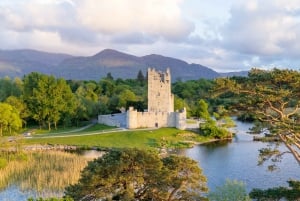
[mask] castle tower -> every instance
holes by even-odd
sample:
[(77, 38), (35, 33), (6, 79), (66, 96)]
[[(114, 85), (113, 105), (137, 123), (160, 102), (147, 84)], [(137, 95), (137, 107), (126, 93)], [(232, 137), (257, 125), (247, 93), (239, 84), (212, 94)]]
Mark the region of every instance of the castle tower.
[(154, 69), (148, 68), (148, 111), (151, 112), (174, 112), (174, 98), (172, 93), (171, 92), (171, 77), (169, 67), (165, 72), (157, 71)]

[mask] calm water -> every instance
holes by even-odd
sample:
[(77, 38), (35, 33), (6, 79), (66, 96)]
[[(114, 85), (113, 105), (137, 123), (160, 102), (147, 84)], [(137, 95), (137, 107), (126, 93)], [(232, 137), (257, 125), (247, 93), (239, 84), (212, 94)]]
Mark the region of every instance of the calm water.
[[(291, 154), (285, 154), (283, 157), (281, 162), (277, 164), (279, 169), (275, 171), (271, 172), (267, 170), (268, 163), (261, 166), (257, 166), (258, 156), (260, 148), (264, 148), (268, 146), (268, 143), (256, 142), (252, 141), (253, 136), (247, 133), (248, 129), (253, 125), (245, 123), (237, 122), (236, 132), (237, 134), (235, 139), (230, 143), (222, 143), (202, 145), (196, 146), (193, 148), (179, 151), (178, 154), (185, 155), (193, 159), (198, 161), (202, 169), (208, 180), (208, 185), (210, 190), (214, 190), (216, 186), (222, 185), (226, 179), (236, 179), (245, 182), (248, 190), (249, 191), (254, 188), (266, 188), (280, 186), (287, 186), (286, 180), (290, 179), (295, 179), (300, 180), (300, 166), (292, 156)], [(33, 196), (34, 192), (20, 192), (17, 187), (11, 187), (0, 193), (0, 201), (26, 201), (29, 196)], [(93, 150), (88, 156), (94, 157), (96, 153)], [(280, 150), (286, 150), (285, 145), (280, 145)]]
[[(236, 179), (245, 182), (248, 190), (249, 191), (254, 188), (266, 188), (278, 186), (287, 186), (286, 180), (291, 179), (296, 179), (300, 180), (300, 166), (296, 161), (291, 154), (286, 154), (282, 157), (282, 161), (280, 163), (276, 163), (279, 169), (272, 172), (268, 171), (267, 165), (270, 165), (270, 162), (260, 166), (257, 165), (259, 152), (257, 151), (261, 148), (265, 148), (271, 144), (269, 143), (256, 142), (252, 141), (253, 135), (248, 134), (247, 131), (252, 125), (248, 123), (237, 122), (236, 132), (237, 134), (235, 139), (230, 143), (223, 143), (200, 145), (190, 149), (182, 150), (180, 154), (185, 155), (199, 162), (200, 166), (202, 169), (208, 180), (209, 189), (213, 190), (217, 186), (222, 185), (226, 179)], [(287, 150), (283, 143), (279, 145), (279, 150)]]

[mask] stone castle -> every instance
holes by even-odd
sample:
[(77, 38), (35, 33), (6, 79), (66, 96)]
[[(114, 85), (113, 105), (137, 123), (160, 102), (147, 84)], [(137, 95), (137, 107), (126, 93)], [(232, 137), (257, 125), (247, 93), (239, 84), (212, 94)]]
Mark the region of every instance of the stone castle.
[(157, 71), (154, 69), (148, 68), (148, 110), (144, 112), (139, 112), (132, 107), (125, 113), (109, 115), (99, 115), (98, 119), (98, 123), (101, 123), (109, 125), (122, 127), (126, 127), (130, 129), (140, 128), (165, 127), (175, 127), (182, 130), (186, 128), (186, 111), (184, 107), (181, 111), (174, 112), (174, 97), (171, 91), (171, 76), (169, 68), (164, 72)]

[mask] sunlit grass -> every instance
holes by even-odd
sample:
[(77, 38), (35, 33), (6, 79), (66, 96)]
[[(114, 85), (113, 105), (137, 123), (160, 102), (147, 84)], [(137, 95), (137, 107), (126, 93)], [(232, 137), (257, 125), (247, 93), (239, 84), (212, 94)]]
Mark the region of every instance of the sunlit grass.
[[(47, 192), (63, 193), (64, 188), (69, 185), (77, 182), (80, 176), (80, 171), (85, 167), (87, 163), (87, 159), (81, 156), (74, 154), (64, 152), (52, 151), (45, 152), (36, 152), (24, 154), (13, 154), (2, 155), (2, 159), (6, 159), (7, 163), (5, 167), (0, 168), (0, 188), (2, 189), (7, 187), (11, 185), (17, 185), (23, 190), (35, 190), (41, 195)], [(15, 158), (8, 159), (7, 156), (12, 157), (15, 155)]]
[(25, 144), (57, 144), (72, 145), (88, 147), (120, 148), (138, 148), (145, 149), (152, 148), (169, 147), (174, 148), (189, 147), (192, 142), (204, 142), (209, 140), (209, 138), (202, 137), (197, 134), (186, 131), (182, 131), (174, 128), (160, 128), (162, 129), (148, 130), (131, 130), (120, 132), (93, 134), (95, 135), (85, 135), (73, 137), (53, 138), (41, 138), (37, 139), (33, 138), (24, 140)]
[(106, 125), (102, 124), (96, 124), (90, 127), (87, 127), (89, 128), (82, 130), (85, 132), (95, 131), (104, 130), (116, 128), (116, 127)]
[(97, 131), (101, 131), (116, 128), (114, 127), (101, 124), (96, 124), (89, 127), (83, 129), (81, 128), (76, 127), (68, 128), (60, 128), (56, 130), (50, 130), (52, 131), (44, 130), (36, 130), (34, 135), (32, 136), (56, 136), (67, 135), (71, 135), (83, 133)]

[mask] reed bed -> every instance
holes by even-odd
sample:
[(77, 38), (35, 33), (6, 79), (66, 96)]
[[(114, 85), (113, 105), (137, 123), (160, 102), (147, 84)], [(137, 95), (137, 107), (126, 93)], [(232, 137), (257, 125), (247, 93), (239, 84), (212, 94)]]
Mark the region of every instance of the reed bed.
[(81, 170), (87, 165), (87, 159), (82, 156), (75, 154), (65, 152), (55, 151), (49, 151), (45, 152), (34, 152), (26, 154), (27, 158), (20, 160), (13, 160), (9, 161), (5, 168), (0, 169), (0, 188), (5, 188), (10, 186), (15, 185), (19, 186), (21, 190), (27, 191), (32, 190), (36, 191), (40, 195), (44, 195), (45, 193), (49, 195), (54, 194), (58, 195), (63, 193), (65, 187), (72, 184), (76, 183), (79, 179)]

